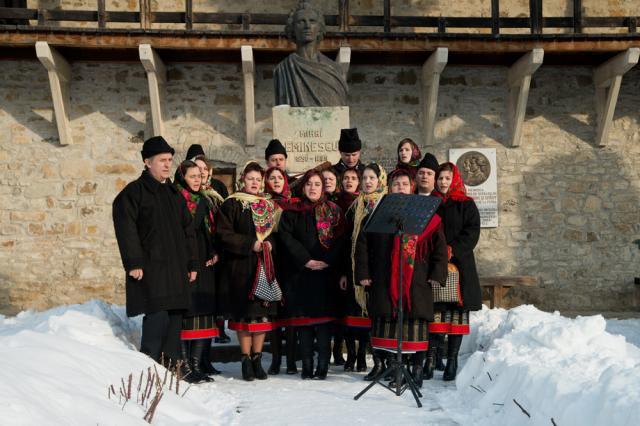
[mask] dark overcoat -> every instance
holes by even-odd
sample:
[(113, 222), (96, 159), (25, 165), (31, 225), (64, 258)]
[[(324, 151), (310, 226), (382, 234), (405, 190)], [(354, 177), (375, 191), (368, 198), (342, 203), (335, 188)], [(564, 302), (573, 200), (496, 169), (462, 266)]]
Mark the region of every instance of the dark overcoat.
[[(133, 316), (167, 310), (178, 310), (190, 308), (190, 298), (188, 272), (197, 270), (197, 256), (196, 239), (191, 216), (182, 197), (168, 179), (166, 183), (160, 183), (145, 170), (138, 179), (128, 184), (115, 198), (112, 212), (116, 237), (126, 275), (126, 300), (127, 316)], [(139, 281), (129, 276), (127, 272), (139, 268), (143, 269), (143, 278)]]

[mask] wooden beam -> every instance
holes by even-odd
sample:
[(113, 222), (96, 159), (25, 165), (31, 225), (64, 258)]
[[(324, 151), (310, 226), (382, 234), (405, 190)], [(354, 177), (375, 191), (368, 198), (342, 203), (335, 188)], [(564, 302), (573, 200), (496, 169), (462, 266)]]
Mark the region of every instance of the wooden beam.
[(422, 81), (423, 129), (424, 145), (429, 146), (433, 144), (434, 140), (434, 132), (440, 76), (448, 61), (448, 48), (438, 47), (425, 62), (422, 67)]
[(339, 51), (337, 55), (336, 60), (341, 70), (346, 81), (350, 65), (351, 55), (351, 47), (340, 47)]
[(582, 21), (582, 0), (573, 0), (573, 25), (574, 33), (582, 33), (583, 24)]
[(596, 97), (597, 129), (596, 142), (598, 146), (604, 146), (607, 144), (623, 75), (638, 63), (640, 56), (640, 48), (630, 48), (612, 58), (594, 70), (594, 83), (596, 87)]
[(531, 77), (542, 64), (544, 57), (544, 50), (537, 48), (524, 55), (509, 68), (508, 75), (508, 102), (507, 109), (509, 128), (509, 142), (512, 147), (516, 147), (520, 145), (523, 124), (526, 113), (526, 109), (529, 91), (530, 87)]
[(500, 33), (500, 13), (499, 0), (491, 0), (491, 11), (492, 19), (491, 17), (492, 23), (492, 34), (497, 35)]
[(254, 92), (255, 66), (252, 46), (245, 45), (241, 47), (241, 56), (244, 85), (245, 126), (246, 134), (245, 146), (254, 146), (255, 144), (256, 129), (255, 120), (255, 96)]
[(61, 145), (67, 145), (73, 143), (72, 135), (69, 120), (69, 94), (68, 85), (71, 79), (71, 70), (70, 66), (63, 56), (58, 53), (55, 48), (51, 48), (47, 42), (40, 41), (36, 43), (36, 54), (38, 58), (47, 71), (50, 85), (56, 123), (58, 131), (59, 139)]
[(166, 76), (166, 69), (162, 60), (154, 49), (148, 44), (141, 44), (139, 47), (139, 54), (140, 60), (147, 74), (153, 129), (153, 136), (164, 136), (164, 107)]
[(350, 14), (349, 9), (349, 0), (338, 0), (339, 31), (349, 31), (349, 18)]

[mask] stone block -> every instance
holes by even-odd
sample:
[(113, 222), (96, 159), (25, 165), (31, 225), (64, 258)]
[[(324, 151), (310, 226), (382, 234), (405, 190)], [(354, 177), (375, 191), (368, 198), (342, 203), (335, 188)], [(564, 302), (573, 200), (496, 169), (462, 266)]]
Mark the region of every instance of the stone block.
[(83, 195), (95, 194), (98, 184), (93, 182), (84, 182), (84, 184), (83, 185), (78, 187), (78, 194)]
[(127, 163), (120, 163), (118, 164), (100, 164), (96, 165), (95, 169), (97, 173), (104, 174), (118, 174), (116, 175), (133, 174), (139, 170), (131, 164)]
[(12, 211), (10, 214), (10, 220), (13, 222), (40, 222), (44, 221), (46, 217), (46, 213), (42, 211)]

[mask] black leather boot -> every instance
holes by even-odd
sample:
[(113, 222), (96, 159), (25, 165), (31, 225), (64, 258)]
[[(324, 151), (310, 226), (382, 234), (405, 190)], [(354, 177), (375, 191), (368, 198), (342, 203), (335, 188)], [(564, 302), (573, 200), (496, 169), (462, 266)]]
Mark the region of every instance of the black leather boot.
[(301, 378), (304, 379), (312, 379), (313, 377), (313, 358), (303, 358), (302, 361), (302, 371)]
[(211, 349), (211, 345), (212, 339), (205, 339), (205, 348), (202, 355), (201, 362), (202, 366), (202, 370), (205, 374), (210, 375), (218, 375), (222, 373), (214, 367), (211, 362), (210, 357)]
[(340, 366), (345, 364), (345, 360), (343, 356), (344, 327), (338, 323), (335, 327), (334, 335), (332, 352), (334, 361), (334, 365)]
[(230, 337), (226, 334), (224, 324), (225, 326), (225, 321), (223, 320), (219, 320), (215, 322), (217, 326), (219, 331), (219, 336), (215, 338), (215, 343), (225, 344), (229, 343), (231, 341)]
[(255, 378), (252, 361), (250, 356), (247, 354), (242, 354), (241, 362), (242, 366), (242, 376), (245, 381), (253, 381)]
[(331, 353), (331, 327), (327, 324), (316, 326), (316, 338), (318, 349), (318, 363), (314, 378), (320, 380), (325, 380), (327, 376), (328, 372)]
[(282, 337), (281, 328), (275, 328), (271, 333), (271, 342), (270, 342), (272, 357), (272, 361), (270, 366), (268, 370), (268, 375), (277, 375), (280, 373), (281, 361)]
[(425, 351), (420, 351), (422, 352), (417, 352), (413, 354), (413, 365), (411, 370), (411, 374), (414, 382), (418, 388), (422, 388), (423, 384), (423, 365), (425, 358)]
[(200, 382), (210, 382), (214, 380), (211, 378), (203, 371), (201, 362), (207, 341), (203, 339), (199, 339), (191, 341), (191, 352), (189, 361), (191, 370), (192, 370), (194, 379), (198, 380)]
[(374, 365), (370, 372), (364, 377), (364, 381), (372, 381), (378, 377), (378, 375), (382, 374), (386, 368), (385, 366), (383, 354), (378, 350), (373, 350), (373, 355), (372, 353)]
[(262, 357), (262, 353), (260, 352), (258, 353), (254, 353), (252, 356), (252, 360), (251, 358), (255, 378), (259, 380), (266, 380), (268, 377), (267, 373), (263, 370), (261, 363)]
[(367, 369), (366, 361), (366, 357), (367, 349), (369, 345), (368, 332), (364, 332), (360, 334), (358, 342), (358, 349), (356, 357), (356, 368), (357, 372), (365, 372)]
[(347, 358), (344, 365), (344, 371), (350, 372), (354, 371), (355, 366), (356, 362), (356, 346), (355, 339), (352, 333), (349, 332), (345, 334), (345, 342), (347, 350)]
[(433, 378), (436, 365), (436, 356), (439, 344), (442, 339), (442, 335), (434, 333), (429, 336), (429, 345), (428, 350), (426, 354), (425, 362), (423, 370), (423, 380), (429, 380)]
[(455, 380), (457, 374), (458, 360), (458, 355), (462, 340), (463, 335), (449, 335), (448, 338), (449, 341), (448, 344), (447, 363), (444, 371), (443, 380), (446, 381), (451, 381)]
[(445, 343), (445, 338), (444, 340), (445, 335), (439, 335), (440, 337), (438, 341), (435, 356), (435, 369), (439, 371), (444, 371), (445, 367), (444, 360), (446, 356)]
[(295, 327), (286, 327), (286, 359), (287, 367), (286, 374), (291, 375), (298, 373), (296, 363), (297, 333)]

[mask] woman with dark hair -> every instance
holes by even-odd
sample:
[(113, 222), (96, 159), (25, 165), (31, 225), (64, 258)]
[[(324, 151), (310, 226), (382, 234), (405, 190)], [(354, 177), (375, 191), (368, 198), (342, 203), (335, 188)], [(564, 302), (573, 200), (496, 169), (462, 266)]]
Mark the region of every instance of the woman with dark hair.
[(219, 200), (210, 198), (203, 190), (201, 172), (199, 166), (195, 162), (187, 160), (180, 164), (175, 174), (174, 184), (178, 191), (183, 197), (187, 207), (193, 218), (193, 223), (196, 234), (198, 251), (197, 272), (197, 278), (189, 287), (191, 298), (190, 308), (185, 314), (182, 321), (181, 341), (182, 353), (185, 369), (191, 373), (185, 376), (185, 380), (192, 382), (211, 381), (208, 375), (213, 374), (208, 353), (211, 347), (211, 340), (219, 334), (215, 323), (216, 295), (216, 288), (214, 266), (219, 259), (214, 240), (214, 236), (216, 224), (215, 215), (220, 203)]
[[(277, 225), (281, 217), (282, 211), (290, 209), (301, 200), (293, 197), (289, 186), (287, 174), (277, 167), (269, 167), (265, 173), (265, 193), (270, 195), (272, 200), (277, 204), (279, 208), (276, 214), (276, 228), (274, 232), (276, 239), (278, 238)], [(282, 324), (275, 323), (270, 338), (271, 344), (272, 362), (268, 370), (268, 375), (276, 375), (280, 373), (282, 353)], [(297, 374), (296, 357), (297, 336), (295, 327), (285, 327), (286, 343), (285, 348), (287, 365), (286, 374)], [(279, 282), (284, 282), (284, 278), (281, 277), (281, 271), (284, 271), (284, 267), (285, 259), (280, 255), (276, 255), (274, 258), (276, 273)], [(282, 312), (279, 312), (278, 317), (282, 317)], [(282, 306), (279, 306), (279, 311), (282, 311)]]
[(480, 217), (478, 209), (473, 199), (466, 195), (466, 189), (457, 167), (452, 163), (444, 163), (439, 167), (436, 179), (436, 195), (443, 200), (438, 212), (443, 222), (450, 262), (456, 266), (460, 274), (461, 303), (436, 303), (434, 321), (430, 326), (431, 336), (430, 347), (425, 365), (425, 380), (433, 377), (436, 356), (435, 349), (448, 333), (447, 363), (443, 377), (445, 381), (455, 380), (457, 372), (458, 355), (463, 335), (469, 334), (469, 312), (481, 309), (481, 291), (473, 251), (479, 239), (480, 229)]
[[(364, 169), (359, 194), (346, 212), (346, 223), (350, 230), (349, 261), (346, 267), (347, 282), (345, 286), (347, 292), (345, 296), (346, 300), (346, 310), (343, 322), (346, 327), (345, 338), (347, 350), (347, 360), (344, 367), (345, 371), (354, 371), (354, 367), (358, 372), (366, 371), (366, 352), (369, 345), (369, 337), (371, 322), (367, 314), (365, 287), (354, 285), (354, 275), (356, 243), (367, 218), (378, 202), (387, 192), (387, 179), (386, 172), (377, 163), (370, 163)], [(365, 379), (373, 379), (383, 367), (378, 352), (374, 352), (374, 367), (369, 375)], [(356, 353), (356, 339), (358, 343), (358, 349)]]
[[(433, 319), (433, 303), (432, 286), (444, 283), (447, 276), (447, 261), (446, 244), (440, 218), (436, 214), (420, 235), (405, 234), (400, 237), (388, 234), (368, 233), (360, 233), (357, 242), (355, 257), (355, 277), (357, 284), (368, 287), (368, 313), (372, 320), (371, 342), (374, 349), (396, 351), (397, 323), (395, 312), (401, 291), (403, 296), (404, 314), (402, 327), (403, 353), (413, 353), (413, 365), (412, 374), (419, 387), (422, 383), (424, 354), (428, 347), (428, 322)], [(391, 193), (411, 194), (414, 188), (411, 174), (405, 169), (395, 169), (390, 176)], [(398, 282), (400, 263), (402, 263), (402, 282)]]
[(237, 332), (242, 356), (242, 375), (245, 380), (250, 381), (254, 379), (264, 380), (268, 376), (261, 366), (262, 350), (266, 333), (273, 328), (272, 319), (276, 312), (278, 302), (269, 302), (262, 300), (255, 295), (255, 285), (262, 266), (266, 270), (273, 266), (269, 260), (274, 249), (274, 239), (272, 235), (276, 222), (276, 204), (261, 193), (264, 171), (256, 162), (250, 162), (245, 167), (241, 175), (240, 190), (227, 198), (219, 209), (217, 235), (224, 250), (224, 265), (221, 276), (222, 282), (228, 294), (230, 317), (229, 328)]
[[(286, 324), (298, 327), (302, 360), (302, 378), (307, 379), (315, 377), (323, 381), (327, 375), (330, 355), (331, 322), (336, 318), (334, 293), (339, 280), (341, 256), (343, 252), (343, 219), (341, 210), (336, 204), (326, 200), (322, 175), (319, 171), (309, 170), (301, 179), (302, 200), (296, 210), (284, 211), (279, 226), (279, 238), (282, 245), (282, 255), (286, 260), (285, 304), (284, 309), (288, 319)], [(317, 370), (313, 372), (313, 362), (314, 341), (317, 341), (318, 359)]]
[(397, 152), (397, 163), (396, 168), (405, 168), (411, 173), (412, 177), (415, 177), (422, 155), (420, 150), (416, 143), (411, 138), (405, 138), (399, 142), (396, 152)]

